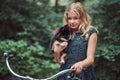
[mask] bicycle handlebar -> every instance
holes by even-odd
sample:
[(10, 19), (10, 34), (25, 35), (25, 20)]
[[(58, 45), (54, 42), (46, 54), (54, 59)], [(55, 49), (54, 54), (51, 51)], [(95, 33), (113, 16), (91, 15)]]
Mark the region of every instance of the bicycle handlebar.
[(22, 76), (14, 72), (10, 66), (9, 62), (9, 58), (14, 56), (13, 55), (13, 54), (8, 55), (7, 53), (4, 53), (4, 55), (6, 59), (6, 64), (10, 72), (15, 76), (23, 79), (36, 80), (53, 80), (62, 75), (66, 73), (71, 72), (74, 70), (72, 69), (67, 69), (59, 72), (48, 78), (42, 79), (37, 79), (27, 76)]

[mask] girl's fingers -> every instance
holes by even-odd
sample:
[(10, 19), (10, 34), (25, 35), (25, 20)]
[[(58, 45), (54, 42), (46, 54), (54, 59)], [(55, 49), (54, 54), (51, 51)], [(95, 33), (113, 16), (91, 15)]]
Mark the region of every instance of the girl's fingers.
[(75, 64), (70, 68), (74, 70), (72, 71), (76, 73), (74, 74), (77, 74), (81, 72), (82, 71), (82, 67), (79, 65)]
[(75, 73), (77, 74), (81, 72), (83, 70), (79, 67), (78, 66)]

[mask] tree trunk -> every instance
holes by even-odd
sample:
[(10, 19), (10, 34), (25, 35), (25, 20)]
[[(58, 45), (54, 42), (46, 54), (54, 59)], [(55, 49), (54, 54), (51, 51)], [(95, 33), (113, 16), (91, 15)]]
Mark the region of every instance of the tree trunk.
[(58, 4), (59, 0), (55, 0), (55, 12), (58, 12), (58, 8), (59, 2)]

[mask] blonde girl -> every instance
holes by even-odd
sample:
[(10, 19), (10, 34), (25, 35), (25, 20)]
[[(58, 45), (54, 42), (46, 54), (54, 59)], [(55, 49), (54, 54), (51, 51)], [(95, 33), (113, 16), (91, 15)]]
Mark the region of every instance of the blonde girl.
[[(71, 40), (68, 44), (67, 56), (67, 60), (66, 60), (65, 64), (62, 64), (59, 70), (60, 71), (62, 70), (71, 68), (74, 69), (74, 70), (73, 74), (68, 73), (59, 77), (58, 80), (69, 80), (68, 78), (72, 77), (71, 76), (71, 75), (77, 79), (75, 80), (96, 80), (96, 78), (93, 66), (92, 65), (94, 62), (94, 58), (96, 49), (97, 41), (97, 30), (93, 27), (91, 26), (91, 22), (90, 17), (84, 7), (80, 2), (75, 2), (77, 3), (73, 3), (68, 6), (65, 11), (63, 21), (65, 26), (66, 24), (72, 31), (72, 35)], [(55, 41), (53, 44), (54, 48), (54, 55), (55, 59), (58, 59), (61, 51), (66, 47), (63, 47), (56, 45)]]

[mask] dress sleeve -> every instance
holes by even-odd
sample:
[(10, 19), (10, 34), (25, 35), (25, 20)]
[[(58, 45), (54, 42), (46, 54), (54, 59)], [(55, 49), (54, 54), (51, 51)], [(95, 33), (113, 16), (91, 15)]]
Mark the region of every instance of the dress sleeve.
[(98, 30), (94, 27), (92, 27), (89, 32), (89, 38), (93, 33), (97, 33), (98, 35)]

